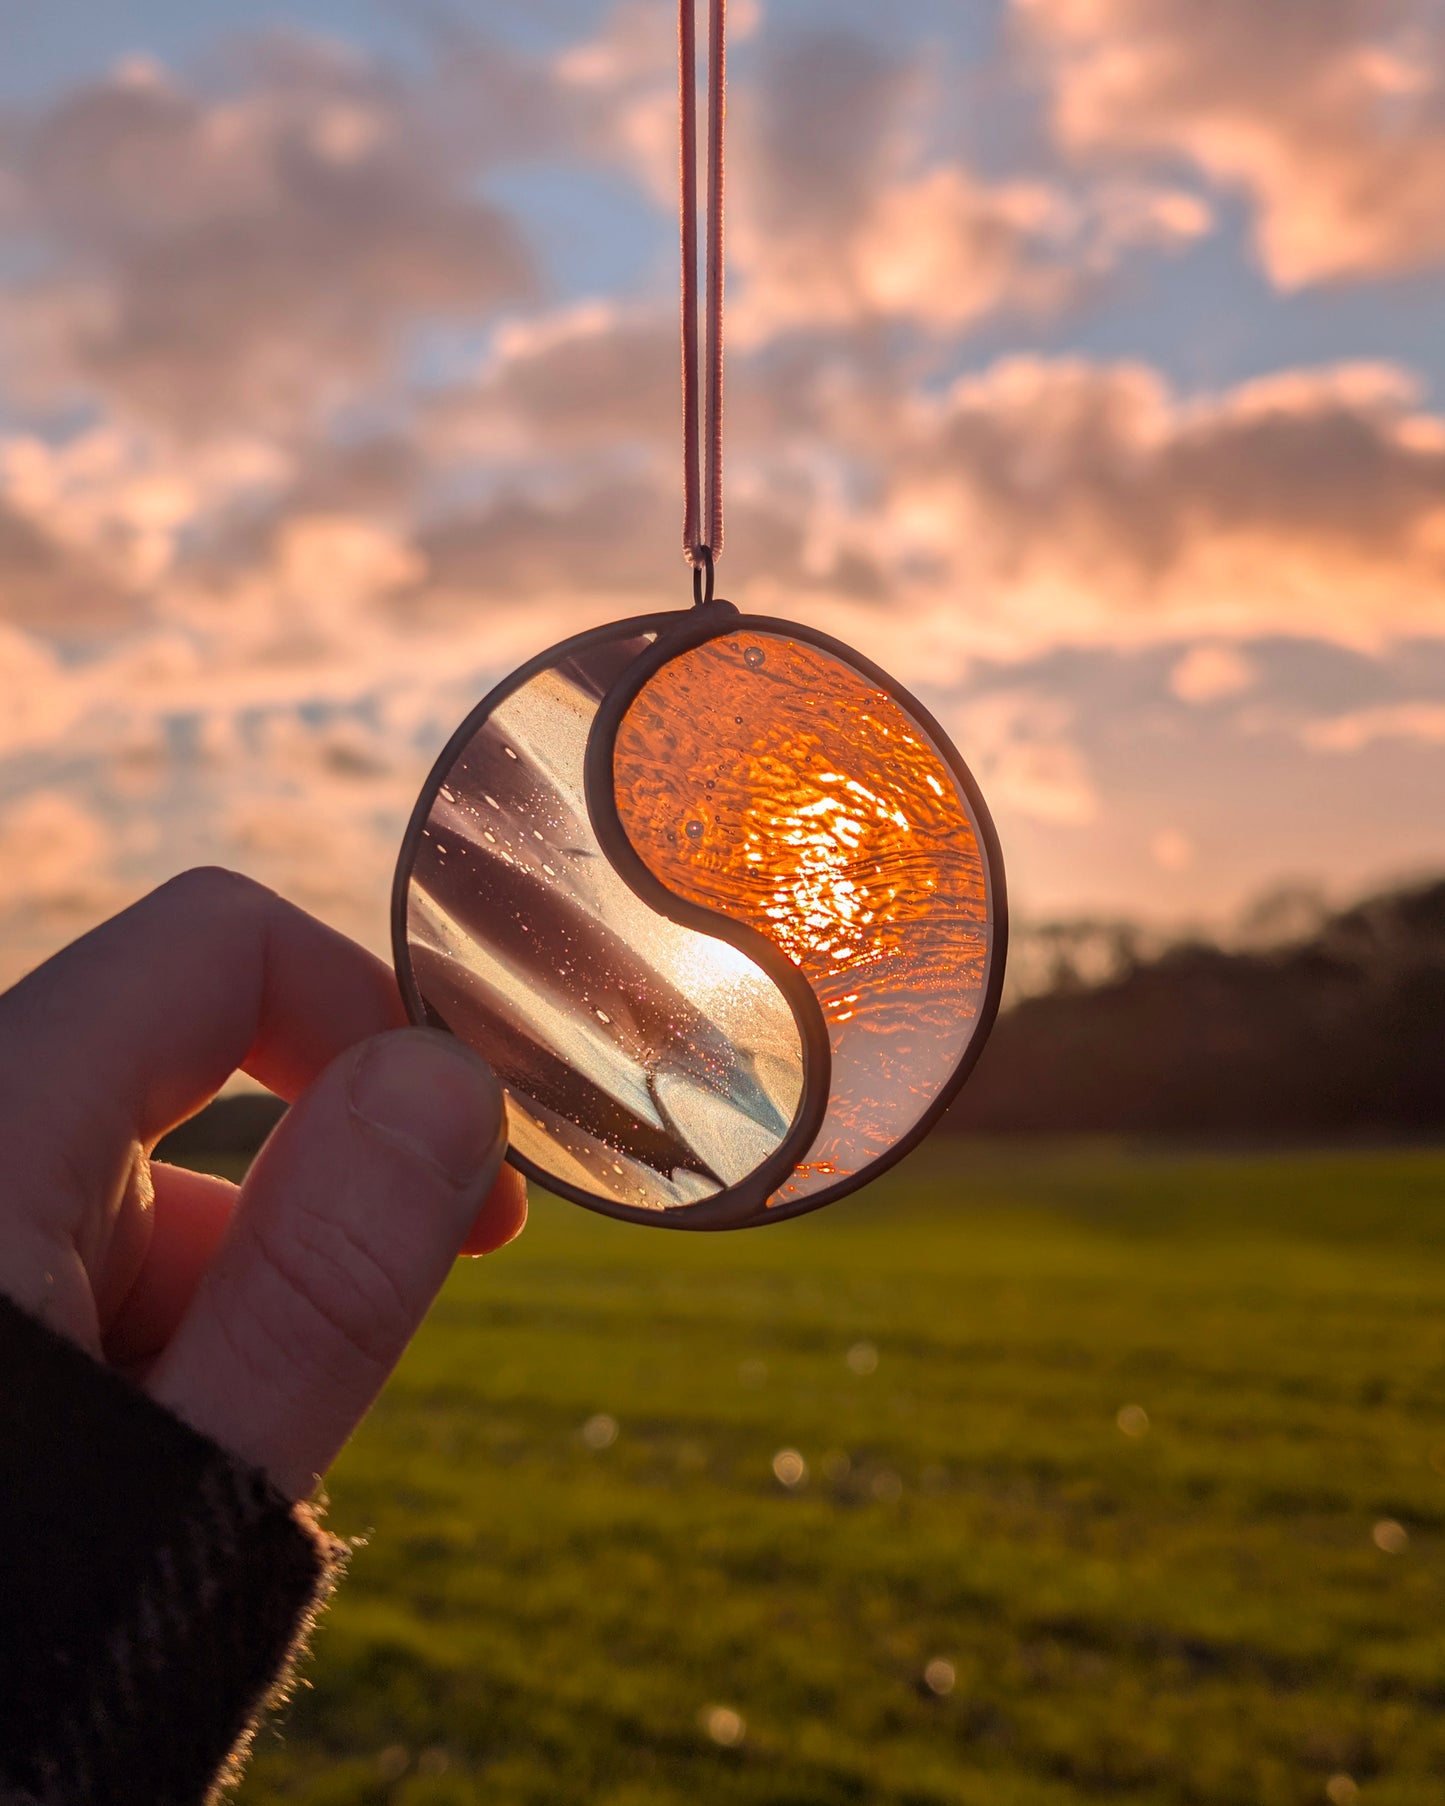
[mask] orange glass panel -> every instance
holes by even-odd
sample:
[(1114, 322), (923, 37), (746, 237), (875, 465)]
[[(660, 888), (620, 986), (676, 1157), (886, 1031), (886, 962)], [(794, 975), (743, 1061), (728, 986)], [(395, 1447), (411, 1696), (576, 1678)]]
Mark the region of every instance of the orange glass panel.
[(623, 827), (642, 862), (670, 892), (764, 932), (804, 972), (819, 999), (829, 1031), (834, 1074), (828, 1114), (814, 1145), (772, 1202), (781, 1204), (819, 1191), (871, 1164), (911, 1130), (956, 1071), (977, 1025), (992, 952), (991, 899), (975, 821), (951, 766), (923, 726), (892, 696), (832, 653), (781, 634), (742, 631), (678, 654), (649, 679), (622, 719), (614, 752), (615, 798)]

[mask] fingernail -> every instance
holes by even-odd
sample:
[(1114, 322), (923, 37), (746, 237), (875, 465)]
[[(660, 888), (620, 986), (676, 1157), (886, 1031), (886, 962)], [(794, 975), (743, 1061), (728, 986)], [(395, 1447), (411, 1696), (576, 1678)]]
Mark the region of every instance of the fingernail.
[(495, 1162), (503, 1139), (504, 1124), (498, 1087), (483, 1063), (459, 1042), (438, 1031), (405, 1029), (378, 1037), (366, 1047), (353, 1072), (350, 1089), (351, 1110), (368, 1127), (438, 1168), (453, 1187), (472, 1189)]

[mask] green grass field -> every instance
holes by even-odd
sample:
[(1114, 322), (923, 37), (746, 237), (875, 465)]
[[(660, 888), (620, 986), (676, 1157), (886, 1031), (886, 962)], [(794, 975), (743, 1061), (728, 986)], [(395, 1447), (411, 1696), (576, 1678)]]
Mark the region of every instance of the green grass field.
[(1149, 1806), (1430, 1806), (1445, 1796), (1445, 1153), (1211, 1157), (1095, 1149), (1026, 1153), (937, 1143), (864, 1196), (800, 1223), (726, 1238), (638, 1232), (541, 1196), (521, 1243), (455, 1274), (404, 1366), (332, 1479), (332, 1527), (367, 1539), (318, 1638), (307, 1687), (260, 1743), (240, 1799), (328, 1806), (742, 1806), (1047, 1806), (1110, 1800)]

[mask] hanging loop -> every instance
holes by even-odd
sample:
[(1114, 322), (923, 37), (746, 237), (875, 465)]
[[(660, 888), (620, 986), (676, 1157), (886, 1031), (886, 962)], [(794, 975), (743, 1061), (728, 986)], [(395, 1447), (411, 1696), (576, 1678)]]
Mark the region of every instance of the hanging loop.
[(707, 145), (707, 240), (705, 250), (706, 343), (700, 343), (698, 278), (699, 228), (698, 213), (696, 0), (680, 0), (679, 24), (682, 299), (682, 370), (684, 445), (684, 554), (694, 568), (694, 594), (701, 593), (699, 552), (707, 551), (706, 586), (709, 599), (712, 592), (712, 567), (723, 547), (722, 434), (723, 395), (724, 215), (724, 134), (726, 103), (725, 0), (710, 0)]
[(688, 547), (688, 558), (692, 565), (693, 598), (695, 606), (703, 606), (713, 601), (715, 590), (715, 564), (713, 549), (705, 543)]

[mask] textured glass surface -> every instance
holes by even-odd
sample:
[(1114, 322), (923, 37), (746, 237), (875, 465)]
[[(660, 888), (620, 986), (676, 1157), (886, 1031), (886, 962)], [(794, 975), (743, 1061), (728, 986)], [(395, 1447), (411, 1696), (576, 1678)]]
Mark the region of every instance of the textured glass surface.
[(584, 800), (584, 754), (599, 699), (648, 641), (621, 637), (586, 649), (524, 683), (496, 707), (454, 762), (437, 792), (417, 848), (408, 890), (407, 941), (417, 987), (432, 1011), (490, 1062), (506, 1090), (511, 1144), (546, 1174), (613, 1201), (657, 1211), (699, 1201), (744, 1178), (779, 1146), (795, 1114), (803, 1085), (801, 1040), (787, 1001), (767, 974), (727, 944), (685, 929), (652, 912), (610, 868), (593, 834)]
[(828, 1114), (812, 1149), (771, 1202), (788, 1203), (862, 1170), (907, 1134), (947, 1084), (975, 1032), (992, 954), (991, 908), (977, 828), (951, 768), (925, 729), (892, 697), (835, 656), (804, 641), (748, 631), (716, 639), (678, 655), (650, 678), (623, 718), (614, 755), (615, 796), (624, 830), (645, 866), (672, 892), (764, 932), (803, 970), (822, 1006), (832, 1047), (833, 1075)]

